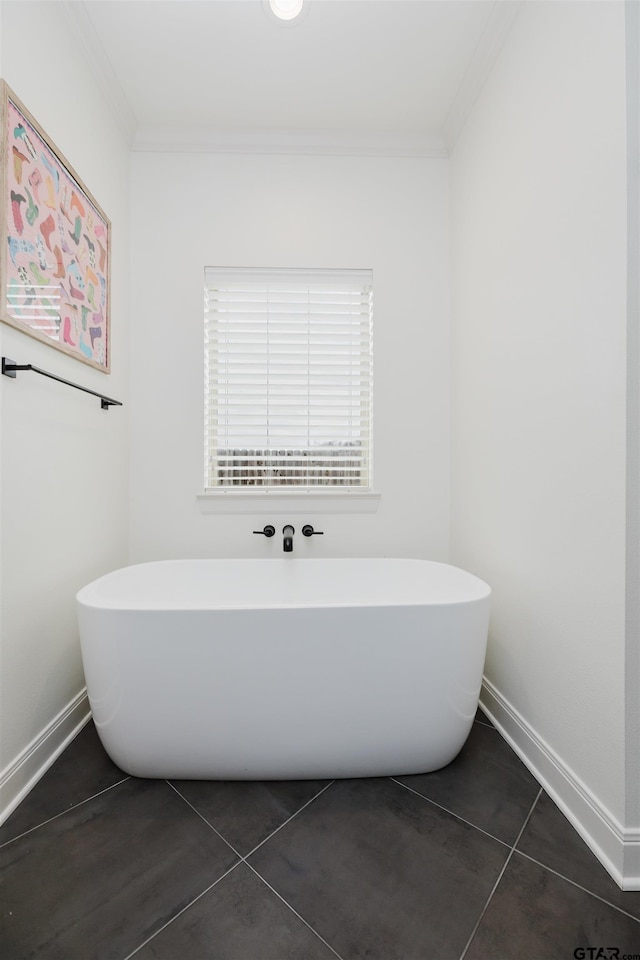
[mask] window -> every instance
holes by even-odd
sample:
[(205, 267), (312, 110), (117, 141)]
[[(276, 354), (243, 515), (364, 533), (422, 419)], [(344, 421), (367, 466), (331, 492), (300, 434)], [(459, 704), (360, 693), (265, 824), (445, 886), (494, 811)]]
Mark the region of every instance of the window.
[(372, 271), (205, 269), (206, 408), (205, 412), (206, 490), (254, 488), (302, 491), (329, 488), (368, 490), (371, 484), (372, 370)]

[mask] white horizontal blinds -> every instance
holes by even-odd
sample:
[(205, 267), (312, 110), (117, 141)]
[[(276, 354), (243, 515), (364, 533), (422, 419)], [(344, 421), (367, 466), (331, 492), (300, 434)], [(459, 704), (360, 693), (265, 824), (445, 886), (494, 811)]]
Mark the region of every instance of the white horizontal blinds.
[(366, 488), (370, 486), (372, 381), (372, 271), (255, 270), (207, 268), (205, 276), (208, 399), (206, 415), (207, 487), (349, 487)]

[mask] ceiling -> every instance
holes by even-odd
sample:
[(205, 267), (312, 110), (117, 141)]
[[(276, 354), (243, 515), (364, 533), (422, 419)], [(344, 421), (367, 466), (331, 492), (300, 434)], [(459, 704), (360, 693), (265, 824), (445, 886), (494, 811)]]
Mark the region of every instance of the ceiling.
[(306, 0), (303, 16), (290, 24), (275, 20), (261, 0), (70, 0), (65, 7), (87, 50), (92, 67), (114, 107), (134, 149), (199, 147), (213, 149), (332, 150), (445, 155), (493, 62), (519, 6), (514, 0)]

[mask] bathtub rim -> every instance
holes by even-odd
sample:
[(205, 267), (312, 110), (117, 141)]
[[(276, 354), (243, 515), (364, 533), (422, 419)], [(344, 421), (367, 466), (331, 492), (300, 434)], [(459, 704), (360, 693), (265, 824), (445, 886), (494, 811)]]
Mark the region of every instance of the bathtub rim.
[[(488, 584), (476, 575), (452, 564), (418, 558), (392, 557), (253, 558), (180, 558), (146, 561), (117, 568), (84, 585), (76, 594), (77, 605), (88, 610), (107, 612), (148, 613), (199, 611), (237, 610), (340, 609), (368, 607), (443, 607), (490, 601), (492, 592)], [(317, 598), (309, 599), (289, 596), (257, 601), (249, 597), (241, 603), (238, 599), (229, 603), (207, 596), (196, 602), (191, 597), (187, 603), (179, 597), (156, 596), (153, 600), (129, 596), (105, 595), (105, 588), (119, 578), (123, 579), (130, 572), (163, 568), (216, 565), (228, 571), (244, 566), (253, 567), (268, 565), (272, 569), (289, 566), (310, 570), (315, 566), (320, 569), (336, 565), (355, 564), (365, 568), (371, 564), (424, 566), (464, 581), (471, 589), (467, 595), (442, 597), (417, 595), (412, 600), (404, 596), (396, 599), (392, 596), (361, 595), (356, 599)]]

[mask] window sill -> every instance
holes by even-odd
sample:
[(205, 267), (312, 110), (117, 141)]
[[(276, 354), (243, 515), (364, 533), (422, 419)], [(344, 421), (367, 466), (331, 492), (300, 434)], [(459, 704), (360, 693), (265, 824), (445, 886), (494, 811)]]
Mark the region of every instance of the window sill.
[(327, 514), (356, 514), (373, 513), (377, 511), (381, 495), (374, 491), (360, 492), (292, 492), (240, 491), (229, 489), (209, 492), (196, 496), (201, 514), (207, 515), (220, 514), (263, 514), (267, 513), (284, 514), (300, 513)]

